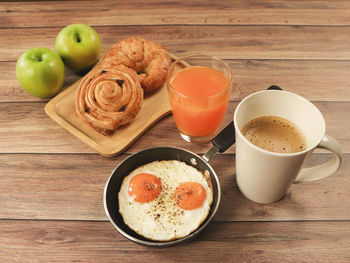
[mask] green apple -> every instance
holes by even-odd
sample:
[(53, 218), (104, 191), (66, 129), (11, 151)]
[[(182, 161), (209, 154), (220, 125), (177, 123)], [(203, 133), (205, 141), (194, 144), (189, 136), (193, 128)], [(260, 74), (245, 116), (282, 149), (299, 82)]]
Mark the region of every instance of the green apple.
[(55, 44), (55, 48), (57, 52), (61, 57), (65, 65), (70, 69), (76, 72), (81, 72), (85, 71), (91, 67), (92, 65), (96, 63), (99, 57), (101, 49), (101, 41), (99, 36), (95, 30), (89, 26), (84, 24), (72, 24), (62, 29), (58, 34), (56, 38)]
[(53, 51), (46, 48), (36, 47), (38, 48), (32, 48), (24, 52), (19, 58), (16, 65), (16, 76), (22, 87), (26, 91), (30, 94), (40, 98), (48, 98), (56, 95), (62, 86), (64, 81), (64, 65), (59, 55)]

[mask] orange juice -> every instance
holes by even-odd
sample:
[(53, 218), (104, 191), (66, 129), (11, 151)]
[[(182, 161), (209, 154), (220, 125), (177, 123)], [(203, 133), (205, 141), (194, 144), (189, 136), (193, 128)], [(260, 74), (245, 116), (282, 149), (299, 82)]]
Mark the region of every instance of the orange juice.
[(187, 68), (180, 70), (174, 74), (169, 83), (171, 87), (168, 89), (170, 102), (172, 107), (172, 112), (177, 126), (180, 132), (188, 136), (201, 137), (209, 136), (216, 132), (220, 125), (224, 117), (228, 104), (230, 93), (230, 80), (221, 72), (212, 68), (203, 66), (192, 66)]

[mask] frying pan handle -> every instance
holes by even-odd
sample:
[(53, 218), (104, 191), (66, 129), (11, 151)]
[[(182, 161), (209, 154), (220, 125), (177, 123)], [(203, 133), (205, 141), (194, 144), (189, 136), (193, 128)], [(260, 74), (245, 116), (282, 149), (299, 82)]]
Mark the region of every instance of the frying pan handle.
[(225, 127), (212, 141), (213, 146), (217, 148), (218, 152), (223, 153), (221, 152), (225, 152), (228, 148), (234, 144), (236, 139), (235, 136), (235, 130), (234, 123), (233, 121)]
[(282, 90), (279, 86), (275, 85), (271, 85), (268, 89), (267, 87), (267, 90)]
[[(221, 152), (225, 152), (228, 148), (234, 144), (236, 140), (235, 135), (235, 130), (234, 123), (232, 120), (212, 141), (213, 146), (203, 157), (208, 163), (212, 157), (218, 152), (223, 153)], [(282, 90), (279, 86), (275, 85), (271, 85), (267, 90)]]
[(235, 133), (234, 122), (232, 121), (212, 140), (213, 147), (206, 153), (202, 156), (205, 161), (209, 162), (213, 156), (215, 156), (218, 152), (222, 152), (226, 151), (229, 147), (235, 143)]

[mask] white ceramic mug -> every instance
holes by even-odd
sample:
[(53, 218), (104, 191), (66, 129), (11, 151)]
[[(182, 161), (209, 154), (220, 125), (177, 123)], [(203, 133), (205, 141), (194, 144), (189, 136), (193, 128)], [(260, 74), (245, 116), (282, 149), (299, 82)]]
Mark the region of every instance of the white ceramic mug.
[[(331, 136), (325, 135), (326, 127), (324, 119), (321, 113), (311, 102), (304, 98), (288, 91), (272, 90), (266, 90), (251, 94), (241, 101), (237, 107), (234, 114), (234, 119), (236, 139), (236, 178), (239, 189), (248, 199), (260, 203), (270, 203), (280, 200), (286, 193), (288, 189), (293, 182), (304, 182), (324, 178), (336, 172), (339, 168), (341, 164), (341, 149), (339, 143)], [(244, 125), (250, 121), (261, 116), (278, 116), (286, 119), (297, 125), (305, 136), (307, 143), (307, 147), (304, 151), (288, 154), (271, 152), (260, 148), (254, 145), (250, 142), (242, 135), (241, 131)], [(320, 165), (308, 168), (301, 168), (308, 157), (316, 148), (323, 148), (333, 153), (333, 158)]]

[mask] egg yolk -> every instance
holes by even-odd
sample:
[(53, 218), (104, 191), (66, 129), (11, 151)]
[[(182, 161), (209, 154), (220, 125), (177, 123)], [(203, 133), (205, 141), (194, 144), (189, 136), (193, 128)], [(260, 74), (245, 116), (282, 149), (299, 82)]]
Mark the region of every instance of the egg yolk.
[(162, 188), (160, 179), (156, 176), (151, 174), (144, 173), (140, 173), (131, 178), (129, 185), (128, 191), (129, 195), (134, 197), (134, 200), (138, 202), (143, 203), (149, 202), (157, 198), (157, 197), (161, 191)]
[(198, 208), (201, 207), (204, 202), (206, 198), (206, 191), (204, 187), (199, 183), (193, 182), (186, 182), (181, 184), (175, 189), (174, 196), (173, 195), (174, 200), (179, 207), (185, 210), (193, 210)]

